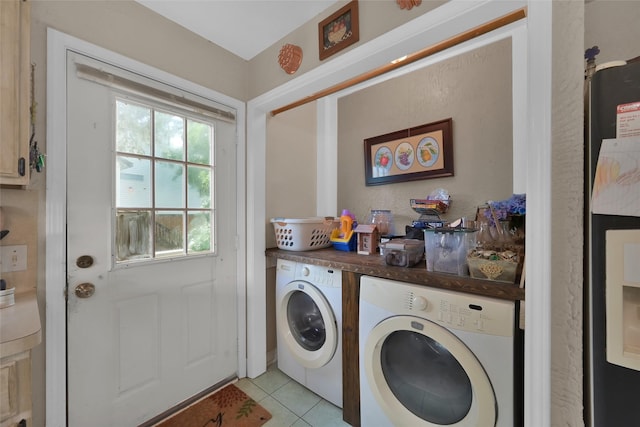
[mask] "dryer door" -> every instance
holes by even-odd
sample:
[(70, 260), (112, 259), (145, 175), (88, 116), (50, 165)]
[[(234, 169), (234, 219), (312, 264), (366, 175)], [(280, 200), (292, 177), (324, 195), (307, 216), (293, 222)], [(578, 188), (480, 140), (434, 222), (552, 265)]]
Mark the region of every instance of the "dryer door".
[(336, 318), (330, 304), (320, 290), (308, 282), (300, 281), (294, 281), (287, 284), (278, 295), (276, 314), (277, 318), (277, 327), (282, 333), (278, 335), (284, 339), (284, 343), (298, 362), (304, 367), (314, 369), (324, 366), (332, 359), (338, 345), (338, 335)]
[(388, 417), (396, 425), (427, 426), (494, 426), (496, 422), (496, 398), (490, 381), (481, 364), (465, 344), (448, 330), (436, 324), (421, 318), (412, 316), (394, 316), (383, 321), (374, 327), (367, 340), (365, 348), (365, 372), (373, 394)]

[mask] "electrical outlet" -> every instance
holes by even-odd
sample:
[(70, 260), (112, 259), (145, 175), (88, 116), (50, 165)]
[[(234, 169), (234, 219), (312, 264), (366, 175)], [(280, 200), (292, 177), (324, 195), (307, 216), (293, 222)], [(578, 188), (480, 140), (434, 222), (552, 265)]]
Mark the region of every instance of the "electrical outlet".
[(27, 262), (27, 245), (14, 245), (12, 246), (0, 246), (0, 272), (6, 272), (21, 271), (26, 270)]

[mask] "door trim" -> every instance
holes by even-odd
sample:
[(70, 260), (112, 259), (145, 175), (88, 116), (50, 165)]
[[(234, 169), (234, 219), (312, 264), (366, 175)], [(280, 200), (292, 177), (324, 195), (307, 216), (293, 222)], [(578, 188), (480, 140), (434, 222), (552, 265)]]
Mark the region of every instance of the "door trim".
[(246, 153), (245, 134), (245, 103), (139, 62), (50, 28), (47, 28), (47, 134), (46, 237), (45, 293), (46, 307), (45, 313), (46, 325), (46, 418), (48, 426), (67, 426), (66, 409), (66, 302), (64, 296), (66, 284), (66, 75), (66, 54), (69, 49), (106, 62), (195, 93), (236, 109), (237, 185), (237, 200), (236, 207), (238, 215), (237, 231), (237, 273), (238, 373), (239, 378), (246, 376), (246, 248), (245, 157)]

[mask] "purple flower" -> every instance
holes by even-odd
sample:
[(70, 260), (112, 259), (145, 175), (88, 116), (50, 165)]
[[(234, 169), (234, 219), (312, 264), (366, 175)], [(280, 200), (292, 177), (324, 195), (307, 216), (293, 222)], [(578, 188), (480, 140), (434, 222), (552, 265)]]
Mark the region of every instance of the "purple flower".
[(484, 213), (486, 217), (493, 226), (494, 223), (494, 218), (491, 211), (492, 210), (498, 220), (505, 220), (511, 215), (526, 215), (526, 194), (513, 194), (509, 199), (498, 201), (493, 201), (487, 202), (492, 209), (486, 209)]

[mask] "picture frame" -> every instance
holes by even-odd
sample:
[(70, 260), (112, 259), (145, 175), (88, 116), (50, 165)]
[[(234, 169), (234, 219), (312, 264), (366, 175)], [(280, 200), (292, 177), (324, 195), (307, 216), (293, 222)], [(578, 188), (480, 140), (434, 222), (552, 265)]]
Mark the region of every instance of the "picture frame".
[(343, 49), (359, 41), (358, 0), (353, 0), (325, 19), (318, 24), (319, 54), (319, 59), (323, 60)]
[(446, 177), (454, 175), (452, 127), (452, 117), (443, 120), (393, 132), (364, 140), (365, 179), (367, 186), (387, 184), (408, 181)]

